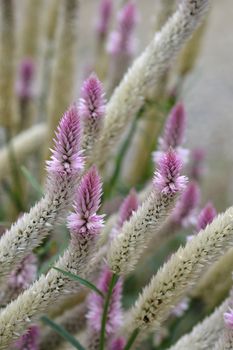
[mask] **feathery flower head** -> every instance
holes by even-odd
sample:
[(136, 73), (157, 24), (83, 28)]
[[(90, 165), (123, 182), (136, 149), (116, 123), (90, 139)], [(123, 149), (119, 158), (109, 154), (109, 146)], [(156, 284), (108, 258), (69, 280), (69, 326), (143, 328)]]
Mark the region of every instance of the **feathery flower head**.
[(182, 168), (182, 162), (180, 158), (174, 150), (169, 149), (169, 151), (160, 157), (158, 164), (158, 169), (155, 173), (153, 183), (156, 189), (160, 192), (166, 194), (172, 194), (180, 191), (184, 189), (186, 185), (187, 181), (187, 177), (179, 175)]
[(33, 254), (29, 254), (29, 255), (25, 257), (15, 271), (13, 271), (9, 277), (9, 286), (10, 286), (17, 290), (23, 290), (29, 287), (30, 284), (36, 279), (37, 271), (37, 260), (35, 255)]
[[(114, 334), (118, 328), (122, 325), (122, 312), (121, 307), (122, 285), (122, 279), (119, 279), (115, 285), (112, 294), (108, 311), (108, 314), (106, 326), (106, 331), (107, 335)], [(103, 311), (104, 301), (102, 297), (96, 293), (91, 293), (89, 297), (89, 301), (88, 303), (89, 307), (89, 311), (87, 317), (90, 328), (96, 332), (99, 332), (101, 328), (101, 323), (102, 315)], [(102, 271), (96, 286), (105, 294), (108, 292), (109, 287), (112, 277), (112, 273), (109, 268), (105, 266)]]
[(47, 171), (51, 174), (59, 174), (76, 175), (83, 167), (83, 159), (81, 155), (80, 149), (81, 133), (81, 128), (80, 117), (77, 110), (76, 106), (73, 105), (66, 111), (59, 124), (56, 133), (56, 138), (54, 139), (55, 147), (51, 150), (52, 152), (51, 160), (47, 161)]
[(103, 226), (103, 215), (97, 215), (96, 213), (99, 208), (102, 191), (102, 184), (99, 175), (95, 166), (93, 166), (83, 177), (79, 185), (74, 205), (74, 209), (75, 213), (70, 214), (68, 218), (68, 226), (71, 230), (71, 234), (75, 235), (84, 233), (97, 234)]
[(132, 55), (134, 48), (134, 41), (132, 36), (134, 28), (138, 20), (138, 12), (134, 2), (130, 1), (121, 9), (118, 15), (118, 26), (117, 30), (111, 33), (109, 39), (107, 48), (108, 52), (113, 55), (117, 55), (122, 53)]
[(27, 331), (27, 332), (18, 339), (15, 343), (15, 347), (20, 350), (39, 350), (39, 334), (40, 336), (39, 327), (36, 325), (32, 325)]
[(115, 339), (111, 342), (110, 346), (110, 350), (123, 350), (126, 344), (126, 341), (124, 337), (119, 337)]
[(193, 181), (188, 184), (177, 204), (172, 214), (172, 219), (177, 223), (181, 225), (186, 226), (191, 223), (195, 223), (195, 211), (200, 201), (200, 191), (199, 187), (196, 182)]
[(96, 74), (92, 73), (84, 82), (81, 89), (81, 97), (79, 105), (79, 109), (80, 117), (84, 119), (87, 118), (96, 120), (102, 118), (105, 112), (105, 106), (104, 91), (103, 86), (101, 82), (98, 78)]
[(136, 191), (133, 189), (132, 189), (126, 198), (125, 198), (120, 207), (117, 225), (118, 228), (121, 228), (125, 221), (129, 220), (130, 216), (131, 218), (132, 213), (136, 211), (139, 205)]
[(18, 79), (16, 83), (16, 90), (18, 97), (22, 99), (22, 100), (26, 100), (32, 98), (33, 94), (32, 88), (32, 84), (35, 73), (35, 68), (34, 61), (30, 58), (26, 58), (24, 59), (23, 59), (19, 67), (19, 75)]
[(208, 224), (210, 224), (217, 215), (217, 211), (216, 210), (211, 202), (209, 202), (202, 210), (199, 215), (196, 227), (198, 232), (203, 229), (205, 229)]
[(233, 330), (233, 309), (229, 308), (229, 311), (224, 313), (224, 320), (225, 324), (229, 329)]
[(98, 21), (96, 25), (96, 29), (98, 33), (100, 38), (105, 38), (107, 34), (109, 26), (109, 24), (113, 8), (113, 4), (112, 0), (101, 0), (99, 8), (99, 16)]
[(160, 159), (161, 154), (168, 151), (170, 147), (175, 150), (181, 157), (182, 161), (186, 162), (188, 155), (189, 151), (181, 147), (184, 141), (184, 137), (186, 125), (186, 114), (182, 103), (177, 103), (173, 108), (170, 113), (165, 124), (164, 129), (163, 135), (159, 139), (159, 150), (153, 153), (153, 158), (156, 163)]
[(191, 162), (190, 177), (196, 180), (197, 181), (200, 179), (203, 174), (203, 162), (205, 158), (205, 152), (203, 149), (199, 148), (195, 149), (191, 152)]

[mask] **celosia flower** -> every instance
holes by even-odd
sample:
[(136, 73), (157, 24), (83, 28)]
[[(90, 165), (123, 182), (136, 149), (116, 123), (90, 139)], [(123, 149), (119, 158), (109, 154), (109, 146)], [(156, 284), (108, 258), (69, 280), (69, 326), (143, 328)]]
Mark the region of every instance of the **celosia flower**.
[(102, 40), (104, 40), (108, 32), (109, 26), (110, 21), (113, 8), (113, 4), (112, 0), (101, 0), (99, 7), (99, 12), (98, 21), (96, 27), (98, 34), (99, 38)]
[[(67, 249), (55, 265), (57, 268), (77, 274), (86, 279), (90, 271), (89, 264), (97, 249), (96, 243), (99, 231), (102, 226), (102, 217), (97, 215), (95, 211), (99, 209), (100, 201), (100, 196), (102, 191), (100, 178), (95, 168), (91, 168), (81, 180), (74, 206), (75, 212), (68, 217), (68, 227), (70, 228), (71, 240)], [(77, 290), (77, 284), (58, 270), (52, 269), (46, 275), (42, 275), (34, 284), (21, 294), (0, 313), (0, 323), (1, 345), (6, 348), (9, 344), (27, 328), (29, 323), (38, 319), (45, 310), (47, 310), (50, 304), (58, 301), (65, 295)]]
[(56, 133), (56, 139), (54, 139), (55, 147), (51, 150), (52, 152), (51, 160), (47, 161), (47, 170), (49, 174), (56, 175), (56, 174), (61, 175), (67, 174), (68, 175), (76, 175), (83, 167), (83, 160), (81, 156), (80, 147), (81, 130), (80, 119), (76, 106), (72, 106), (64, 115), (59, 124), (58, 129)]
[[(122, 286), (122, 281), (123, 280), (119, 279), (114, 287), (111, 298), (109, 306), (107, 319), (106, 326), (106, 333), (108, 336), (114, 334), (116, 331), (122, 324), (122, 312), (121, 308)], [(96, 293), (91, 293), (88, 299), (88, 303), (89, 311), (87, 315), (88, 323), (91, 330), (95, 332), (100, 332), (101, 328), (101, 323), (104, 304), (104, 300), (101, 296)], [(97, 286), (105, 295), (108, 291), (109, 287), (112, 277), (112, 273), (106, 265), (102, 271), (99, 278), (97, 284)]]
[(157, 233), (161, 227), (165, 219), (170, 212), (175, 203), (177, 196), (184, 188), (187, 181), (185, 177), (180, 175), (180, 172), (182, 164), (179, 158), (174, 151), (170, 150), (160, 159), (159, 168), (154, 177), (153, 186), (151, 193), (145, 201), (131, 217), (130, 219), (124, 223), (120, 232), (112, 241), (108, 254), (108, 263), (113, 272), (120, 275), (126, 274), (133, 270), (142, 253), (151, 240)]
[(100, 200), (102, 192), (102, 187), (98, 173), (96, 167), (93, 166), (91, 170), (84, 176), (78, 189), (74, 205), (75, 212), (68, 217), (68, 226), (71, 231), (72, 236), (73, 236), (79, 233), (83, 234), (87, 232), (94, 235), (94, 234), (98, 233), (103, 226), (103, 215), (97, 215), (96, 212), (100, 205)]
[(184, 136), (186, 124), (186, 114), (182, 103), (178, 103), (171, 111), (165, 124), (164, 129), (163, 135), (159, 139), (159, 144), (158, 151), (154, 152), (153, 155), (154, 161), (157, 162), (163, 153), (168, 151), (170, 147), (175, 150), (179, 155), (183, 161), (187, 161), (188, 154), (188, 150), (181, 147), (184, 141)]
[(133, 189), (132, 189), (126, 198), (125, 198), (120, 207), (119, 212), (117, 223), (117, 228), (121, 228), (125, 221), (129, 220), (132, 214), (137, 210), (138, 206), (139, 205), (136, 191)]
[(37, 260), (35, 255), (33, 254), (29, 254), (29, 255), (25, 257), (15, 271), (13, 271), (9, 277), (9, 287), (14, 289), (18, 291), (21, 291), (29, 287), (30, 284), (36, 279), (37, 271)]
[(134, 43), (132, 34), (138, 19), (138, 13), (135, 5), (133, 2), (129, 1), (122, 9), (119, 13), (117, 18), (118, 26), (117, 30), (111, 33), (108, 43), (107, 49), (109, 53), (113, 55), (117, 55), (122, 54), (132, 55), (134, 48)]
[(157, 330), (169, 315), (172, 307), (184, 297), (187, 292), (203, 273), (208, 266), (215, 261), (232, 247), (233, 227), (233, 222), (232, 218), (233, 212), (233, 208), (229, 208), (224, 214), (220, 215), (209, 225), (190, 241), (186, 243), (185, 247), (180, 247), (178, 250), (150, 281), (149, 285), (145, 287), (141, 295), (130, 312), (128, 320), (124, 327), (129, 331), (138, 328), (145, 330)]
[(79, 115), (76, 108), (73, 105), (64, 115), (59, 124), (55, 142), (55, 147), (52, 151), (52, 155), (51, 160), (47, 162), (47, 167), (48, 175), (45, 196), (31, 209), (29, 213), (23, 215), (19, 219), (0, 239), (0, 263), (1, 267), (0, 274), (0, 279), (4, 277), (12, 271), (34, 248), (40, 244), (43, 240), (52, 230), (57, 223), (63, 219), (68, 209), (72, 203), (77, 183), (83, 167), (83, 159), (80, 152), (81, 124)]
[(19, 68), (19, 76), (16, 85), (16, 91), (19, 98), (23, 101), (27, 100), (33, 97), (33, 94), (32, 85), (35, 73), (35, 68), (33, 60), (29, 58), (26, 58), (22, 60), (22, 61)]
[(105, 107), (104, 90), (102, 84), (95, 74), (91, 74), (89, 78), (85, 80), (82, 86), (81, 91), (81, 96), (79, 104), (79, 112), (83, 122), (83, 134), (82, 147), (86, 153), (91, 151), (95, 140), (98, 138), (99, 133), (101, 129), (103, 119), (105, 112)]
[(187, 180), (184, 176), (180, 176), (180, 172), (182, 167), (182, 163), (176, 152), (169, 148), (169, 151), (160, 157), (158, 164), (158, 170), (155, 175), (153, 182), (155, 187), (157, 191), (168, 195), (171, 194), (176, 193), (184, 189), (186, 185)]
[(211, 202), (210, 202), (206, 204), (206, 205), (202, 210), (199, 215), (196, 227), (198, 232), (202, 229), (203, 229), (209, 224), (210, 224), (217, 215), (217, 211), (216, 210)]
[(39, 338), (40, 334), (39, 327), (35, 325), (33, 325), (28, 329), (26, 333), (21, 336), (15, 343), (15, 345), (16, 349), (21, 350), (39, 350)]
[(205, 151), (202, 149), (194, 149), (191, 153), (191, 162), (190, 177), (195, 180), (198, 181), (199, 181), (202, 176), (204, 171), (203, 166), (203, 162), (205, 158)]
[(82, 86), (81, 91), (81, 97), (79, 107), (80, 116), (84, 119), (93, 119), (93, 120), (102, 118), (105, 112), (105, 106), (104, 91), (103, 86), (101, 82), (95, 74), (91, 74), (89, 78), (85, 80)]
[(171, 220), (178, 224), (185, 227), (190, 224), (194, 224), (196, 219), (196, 214), (195, 212), (200, 201), (200, 190), (198, 186), (195, 182), (190, 182), (187, 186), (187, 187), (181, 196), (172, 214)]
[(119, 337), (115, 339), (111, 342), (109, 349), (110, 350), (123, 350), (126, 344), (126, 342), (124, 338), (123, 337)]
[(171, 16), (163, 27), (160, 32), (156, 33), (154, 37), (150, 43), (140, 56), (135, 60), (133, 65), (127, 72), (120, 84), (115, 90), (107, 106), (105, 122), (99, 139), (91, 158), (91, 163), (95, 163), (100, 168), (105, 166), (107, 160), (110, 156), (120, 138), (120, 136), (125, 128), (132, 120), (144, 103), (144, 99), (151, 87), (155, 88), (161, 78), (181, 49), (204, 18), (210, 4), (210, 0), (185, 0), (180, 3), (176, 12)]

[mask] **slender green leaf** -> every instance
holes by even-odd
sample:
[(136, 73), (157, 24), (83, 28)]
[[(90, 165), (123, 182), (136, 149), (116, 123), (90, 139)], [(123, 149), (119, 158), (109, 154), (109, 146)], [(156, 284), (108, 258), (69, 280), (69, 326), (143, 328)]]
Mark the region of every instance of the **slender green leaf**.
[(73, 345), (75, 349), (81, 350), (85, 350), (85, 348), (80, 344), (78, 340), (74, 337), (61, 326), (50, 319), (46, 316), (43, 316), (41, 319), (43, 323), (49, 326), (68, 342)]
[(28, 181), (35, 190), (41, 195), (43, 195), (43, 190), (42, 188), (36, 179), (31, 173), (25, 166), (21, 166), (21, 170), (23, 174)]
[(79, 276), (64, 270), (60, 269), (56, 267), (52, 267), (56, 270), (62, 273), (66, 276), (73, 280), (78, 282), (83, 285), (97, 293), (102, 297), (104, 297), (103, 292), (98, 289), (95, 285)]

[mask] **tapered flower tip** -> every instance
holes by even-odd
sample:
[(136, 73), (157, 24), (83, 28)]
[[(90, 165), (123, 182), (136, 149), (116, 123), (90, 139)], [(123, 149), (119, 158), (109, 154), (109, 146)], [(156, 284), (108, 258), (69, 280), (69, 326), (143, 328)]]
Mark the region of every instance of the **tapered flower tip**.
[(139, 203), (138, 204), (138, 199), (136, 191), (133, 188), (128, 195), (124, 200), (120, 207), (118, 221), (118, 228), (122, 227), (123, 223), (128, 220), (131, 216), (133, 212), (137, 210)]
[(233, 328), (233, 311), (230, 307), (229, 310), (229, 311), (225, 313), (224, 314), (224, 320), (225, 324), (228, 328), (232, 330)]
[[(106, 327), (106, 333), (111, 334), (115, 333), (118, 328), (122, 325), (122, 311), (121, 307), (122, 287), (122, 281), (120, 278), (115, 285), (110, 300), (107, 318)], [(99, 332), (101, 328), (101, 323), (103, 308), (103, 298), (96, 293), (91, 293), (88, 300), (89, 310), (87, 317), (89, 325), (94, 331)], [(97, 283), (97, 286), (105, 295), (108, 291), (109, 287), (112, 277), (112, 273), (106, 265), (101, 272), (100, 278)]]
[(105, 112), (105, 106), (104, 91), (102, 83), (94, 73), (92, 73), (89, 78), (86, 79), (83, 84), (81, 90), (81, 97), (79, 105), (79, 112), (81, 117), (84, 118), (90, 118), (97, 119), (102, 118)]
[(108, 31), (109, 24), (113, 8), (113, 1), (111, 0), (101, 0), (99, 8), (99, 16), (96, 27), (97, 31), (101, 37), (105, 37)]
[(205, 229), (208, 224), (210, 224), (217, 215), (217, 212), (212, 203), (209, 202), (202, 210), (199, 215), (197, 223), (197, 230), (200, 231), (201, 229)]
[(171, 146), (174, 149), (182, 145), (182, 144), (184, 140), (184, 135), (186, 124), (186, 115), (183, 104), (182, 103), (178, 103), (171, 111), (171, 112), (166, 122), (163, 136), (161, 140), (161, 147), (163, 151), (167, 151)]
[(199, 180), (201, 176), (202, 176), (204, 171), (203, 164), (205, 157), (205, 152), (203, 149), (199, 148), (195, 149), (194, 149), (191, 154), (191, 167), (190, 174), (191, 178), (196, 179), (194, 180)]
[(118, 28), (116, 31), (112, 32), (109, 38), (107, 47), (107, 51), (112, 54), (125, 53), (131, 55), (134, 50), (134, 41), (132, 35), (132, 33), (138, 20), (139, 16), (137, 8), (133, 1), (129, 1), (121, 10), (118, 15), (117, 19), (118, 23)]
[(36, 325), (34, 325), (30, 327), (25, 334), (20, 337), (15, 343), (15, 345), (16, 349), (23, 350), (39, 350), (39, 338), (40, 334), (39, 327)]
[(33, 254), (28, 254), (22, 261), (15, 271), (13, 271), (9, 277), (9, 285), (16, 290), (22, 290), (28, 288), (31, 283), (36, 279), (37, 273), (37, 259), (35, 255)]
[(83, 177), (78, 188), (76, 197), (74, 205), (74, 211), (76, 212), (68, 216), (68, 226), (73, 233), (90, 233), (95, 234), (99, 232), (103, 225), (103, 216), (96, 214), (97, 210), (99, 209), (102, 191), (102, 185), (101, 180), (96, 167), (94, 165)]
[(111, 342), (110, 346), (110, 350), (123, 350), (126, 344), (126, 342), (124, 338), (123, 337), (119, 337), (115, 339)]
[(80, 151), (81, 131), (81, 123), (77, 108), (75, 105), (72, 105), (64, 115), (61, 120), (58, 126), (56, 133), (56, 138), (54, 139), (55, 147), (51, 150), (52, 152), (51, 160), (47, 161), (47, 170), (49, 173), (66, 174), (76, 175), (79, 171), (83, 169), (83, 158)]
[(128, 32), (132, 30), (137, 22), (139, 17), (138, 11), (136, 6), (134, 2), (133, 1), (129, 1), (122, 9), (119, 13), (118, 16), (118, 21), (123, 30), (127, 31)]
[(200, 191), (199, 187), (197, 183), (193, 181), (188, 184), (177, 204), (173, 212), (172, 216), (173, 220), (177, 222), (178, 224), (182, 224), (185, 226), (190, 223), (194, 223), (196, 217), (195, 212), (200, 201)]
[(16, 84), (16, 91), (18, 96), (23, 99), (31, 98), (33, 94), (32, 87), (32, 83), (35, 73), (35, 66), (34, 61), (30, 58), (27, 58), (23, 59), (19, 67), (19, 75)]
[(155, 189), (159, 192), (166, 194), (173, 194), (177, 192), (181, 191), (186, 187), (187, 179), (185, 176), (180, 176), (180, 172), (182, 168), (182, 162), (180, 158), (174, 150), (169, 149), (169, 151), (162, 155), (158, 162), (158, 169), (155, 173), (153, 182)]

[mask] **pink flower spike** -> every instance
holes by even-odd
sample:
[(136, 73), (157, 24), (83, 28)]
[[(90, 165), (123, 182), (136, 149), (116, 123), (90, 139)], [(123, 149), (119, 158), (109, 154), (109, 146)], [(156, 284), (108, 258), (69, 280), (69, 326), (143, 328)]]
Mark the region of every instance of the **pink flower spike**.
[(81, 91), (81, 97), (79, 105), (79, 111), (81, 118), (86, 119), (91, 119), (96, 120), (100, 119), (104, 116), (105, 112), (105, 106), (104, 91), (103, 86), (101, 82), (96, 75), (92, 73), (89, 78), (85, 80), (82, 86)]
[(167, 120), (165, 125), (164, 132), (163, 136), (161, 140), (161, 147), (163, 151), (167, 151), (170, 147), (174, 149), (175, 149), (183, 144), (184, 139), (184, 135), (186, 124), (186, 115), (183, 104), (182, 103), (178, 103), (173, 107)]
[(122, 337), (119, 337), (117, 338), (112, 341), (109, 349), (112, 350), (123, 350), (126, 344), (126, 340)]
[(196, 180), (197, 181), (199, 181), (202, 176), (204, 171), (203, 167), (203, 163), (205, 158), (205, 152), (203, 149), (199, 148), (200, 149), (194, 149), (191, 154), (191, 164), (190, 177)]
[[(106, 326), (106, 331), (107, 335), (114, 334), (118, 328), (122, 325), (122, 311), (121, 307), (122, 287), (122, 279), (119, 279), (114, 287), (110, 302)], [(104, 301), (102, 297), (96, 293), (91, 293), (88, 300), (89, 310), (87, 317), (89, 326), (92, 330), (96, 332), (100, 332), (102, 315), (103, 311)], [(106, 265), (102, 271), (99, 279), (97, 283), (97, 287), (105, 294), (107, 293), (112, 276), (112, 273)]]
[(74, 209), (75, 213), (72, 213), (68, 218), (68, 226), (70, 229), (72, 235), (89, 233), (94, 235), (98, 233), (103, 226), (103, 215), (97, 215), (96, 213), (99, 208), (102, 191), (102, 184), (99, 175), (95, 166), (93, 166), (83, 177), (78, 188), (76, 197), (74, 205)]
[(19, 98), (23, 100), (27, 100), (33, 97), (32, 85), (35, 73), (35, 66), (33, 60), (29, 58), (24, 58), (26, 59), (23, 59), (19, 67), (19, 75), (18, 79), (16, 83), (16, 91)]
[(39, 350), (39, 335), (40, 337), (39, 327), (36, 325), (32, 325), (27, 331), (27, 332), (18, 339), (15, 343), (15, 345), (16, 349), (23, 350)]
[(224, 314), (224, 320), (225, 324), (228, 328), (232, 330), (233, 328), (233, 311), (230, 307), (229, 310), (229, 311), (225, 313)]
[(108, 32), (108, 30), (112, 13), (113, 8), (113, 4), (112, 0), (101, 0), (99, 8), (99, 18), (96, 27), (96, 29), (100, 38), (103, 39), (105, 38)]
[(205, 229), (208, 224), (210, 224), (217, 215), (217, 211), (216, 210), (210, 201), (202, 210), (199, 215), (196, 227), (198, 232), (202, 229)]
[(183, 190), (186, 187), (187, 179), (185, 176), (180, 176), (180, 172), (182, 168), (182, 163), (179, 157), (176, 152), (171, 149), (170, 148), (168, 152), (161, 156), (158, 163), (158, 169), (155, 173), (153, 183), (157, 191), (166, 194), (173, 194)]
[(137, 210), (138, 206), (139, 205), (136, 191), (133, 188), (128, 195), (124, 200), (120, 207), (118, 220), (117, 227), (120, 228), (121, 228), (124, 222), (128, 220), (131, 216), (133, 212)]
[(108, 52), (114, 55), (118, 55), (123, 53), (131, 56), (134, 50), (133, 31), (138, 20), (138, 11), (133, 1), (129, 1), (122, 9), (119, 13), (117, 18), (118, 22), (118, 29), (110, 34), (109, 41), (107, 47)]
[(191, 223), (195, 223), (195, 216), (196, 218), (195, 211), (200, 201), (200, 190), (198, 185), (194, 182), (190, 182), (187, 186), (177, 204), (172, 214), (172, 218), (177, 224), (181, 225), (186, 226)]
[(65, 175), (64, 174), (76, 176), (83, 168), (83, 158), (80, 151), (81, 132), (81, 128), (80, 117), (77, 110), (76, 106), (72, 105), (65, 113), (60, 122), (56, 134), (56, 138), (54, 139), (55, 147), (51, 150), (52, 152), (51, 160), (47, 161), (47, 171), (51, 174)]
[(37, 260), (35, 255), (33, 254), (29, 254), (29, 255), (25, 257), (15, 271), (13, 271), (9, 277), (9, 286), (10, 286), (16, 290), (21, 291), (29, 287), (30, 284), (36, 279), (37, 273)]

